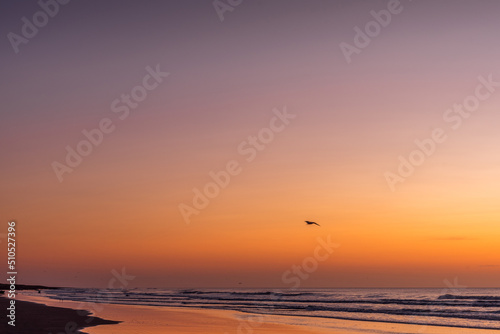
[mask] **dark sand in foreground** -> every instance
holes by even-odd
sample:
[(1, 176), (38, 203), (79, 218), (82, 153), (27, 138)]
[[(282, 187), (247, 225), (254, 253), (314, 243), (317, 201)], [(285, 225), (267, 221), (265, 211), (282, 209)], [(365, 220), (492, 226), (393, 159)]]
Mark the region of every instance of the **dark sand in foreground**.
[(10, 304), (10, 300), (0, 295), (0, 308), (2, 310), (2, 321), (0, 325), (0, 333), (31, 334), (44, 334), (51, 333), (55, 334), (62, 333), (85, 333), (77, 330), (87, 327), (108, 324), (118, 324), (119, 322), (106, 320), (96, 317), (92, 317), (88, 311), (67, 308), (47, 306), (40, 304), (16, 300), (15, 328), (7, 323), (11, 320), (7, 316), (8, 308)]

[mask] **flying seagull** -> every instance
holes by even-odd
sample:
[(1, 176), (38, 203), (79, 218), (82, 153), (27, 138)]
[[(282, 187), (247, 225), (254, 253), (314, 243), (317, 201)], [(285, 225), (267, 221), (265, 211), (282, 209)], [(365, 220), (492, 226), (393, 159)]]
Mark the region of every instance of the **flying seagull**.
[(309, 225), (314, 225), (312, 224), (319, 226), (320, 226), (318, 223), (309, 221), (305, 221), (307, 225), (308, 224)]

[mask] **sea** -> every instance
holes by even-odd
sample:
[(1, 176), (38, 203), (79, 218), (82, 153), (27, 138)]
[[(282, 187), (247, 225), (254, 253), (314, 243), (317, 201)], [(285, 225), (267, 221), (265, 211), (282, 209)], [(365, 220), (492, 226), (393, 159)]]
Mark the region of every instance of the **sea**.
[(269, 289), (177, 289), (145, 288), (124, 290), (104, 289), (63, 288), (54, 290), (43, 290), (37, 295), (59, 300), (68, 300), (86, 303), (101, 303), (218, 309), (239, 311), (251, 314), (263, 314), (356, 320), (469, 328), (500, 329), (500, 289), (473, 289), (469, 288), (451, 289), (300, 289), (289, 290)]

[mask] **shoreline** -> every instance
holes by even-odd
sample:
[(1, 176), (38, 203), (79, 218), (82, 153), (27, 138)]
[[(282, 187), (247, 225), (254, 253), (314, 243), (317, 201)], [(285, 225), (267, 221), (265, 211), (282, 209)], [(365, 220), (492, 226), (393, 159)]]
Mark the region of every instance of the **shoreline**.
[(121, 322), (112, 326), (87, 327), (85, 331), (90, 334), (109, 334), (119, 332), (123, 334), (143, 332), (144, 333), (165, 333), (166, 329), (170, 333), (203, 333), (207, 334), (224, 333), (228, 334), (237, 333), (283, 333), (322, 334), (330, 333), (345, 334), (390, 333), (402, 333), (415, 334), (419, 333), (432, 334), (489, 334), (498, 333), (498, 330), (440, 326), (420, 325), (397, 323), (335, 319), (330, 319), (311, 317), (268, 315), (262, 315), (226, 310), (218, 310), (203, 308), (156, 306), (149, 306), (114, 304), (97, 304), (87, 303), (54, 300), (44, 297), (20, 295), (21, 299), (54, 307), (63, 307), (73, 309), (88, 309), (95, 308), (92, 313), (98, 318), (120, 320)]
[[(82, 330), (95, 326), (113, 324), (119, 324), (120, 321), (107, 320), (93, 316), (90, 311), (79, 308), (69, 308), (57, 306), (49, 306), (43, 303), (40, 303), (16, 299), (15, 306), (15, 326), (8, 325), (9, 318), (5, 317), (0, 326), (2, 333), (31, 334), (64, 333), (76, 333), (83, 334)], [(10, 304), (10, 300), (4, 296), (0, 295), (0, 309), (6, 311)]]
[[(278, 316), (289, 317), (298, 317), (311, 318), (325, 320), (336, 320), (362, 322), (378, 323), (389, 324), (394, 324), (409, 325), (425, 327), (439, 327), (454, 328), (458, 330), (461, 329), (468, 330), (466, 329), (481, 330), (492, 330), (499, 331), (500, 329), (492, 327), (481, 327), (473, 326), (467, 327), (455, 325), (435, 324), (421, 324), (414, 322), (410, 322), (394, 321), (375, 319), (377, 320), (365, 319), (354, 319), (346, 317), (325, 317), (313, 315), (299, 315), (301, 316), (283, 314)], [(264, 314), (254, 313), (243, 311), (238, 311), (234, 311), (252, 315), (273, 315), (271, 314)], [(210, 308), (198, 308), (202, 310), (206, 309), (210, 311)], [(190, 308), (188, 307), (178, 307), (181, 308)]]

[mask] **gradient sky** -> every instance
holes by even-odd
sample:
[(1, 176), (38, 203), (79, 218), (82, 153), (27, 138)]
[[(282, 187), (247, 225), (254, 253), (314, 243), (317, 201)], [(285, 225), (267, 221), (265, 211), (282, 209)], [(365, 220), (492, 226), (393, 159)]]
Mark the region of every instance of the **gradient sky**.
[[(18, 222), (19, 283), (52, 285), (105, 287), (117, 269), (136, 276), (130, 285), (158, 287), (291, 287), (281, 280), (284, 272), (314, 255), (318, 237), (329, 236), (341, 246), (300, 284), (304, 287), (445, 287), (445, 280), (468, 286), (497, 286), (500, 273), (500, 186), (500, 91), (494, 93), (455, 131), (442, 118), (446, 110), (475, 92), (479, 76), (490, 76), (500, 83), (499, 1), (401, 1), (402, 11), (348, 64), (338, 44), (353, 43), (356, 25), (362, 28), (373, 19), (369, 11), (386, 9), (388, 1), (244, 1), (220, 21), (211, 1), (73, 1), (60, 7), (59, 12), (15, 53), (7, 37), (10, 31), (20, 35), (24, 16), (30, 20), (41, 7), (34, 1), (2, 3), (0, 62), (2, 76), (0, 137), (1, 143), (0, 233), (5, 233), (8, 219)], [(186, 225), (178, 208), (180, 203), (192, 204), (193, 190), (210, 182), (209, 172), (222, 170), (231, 159), (239, 162), (243, 171)], [(82, 130), (96, 128), (103, 118), (111, 119), (116, 129), (60, 183), (52, 168), (53, 161), (65, 162), (66, 146), (74, 147), (83, 139)], [(416, 147), (413, 140), (428, 138), (435, 127), (444, 128), (448, 139), (392, 193), (383, 174), (397, 171), (400, 155), (407, 157)], [(148, 65), (171, 74), (123, 121), (110, 108), (112, 102), (142, 83)], [(274, 116), (272, 108), (283, 109), (296, 116), (250, 163), (237, 151), (240, 144), (266, 127)], [(305, 226), (303, 220), (315, 220), (323, 226)]]

